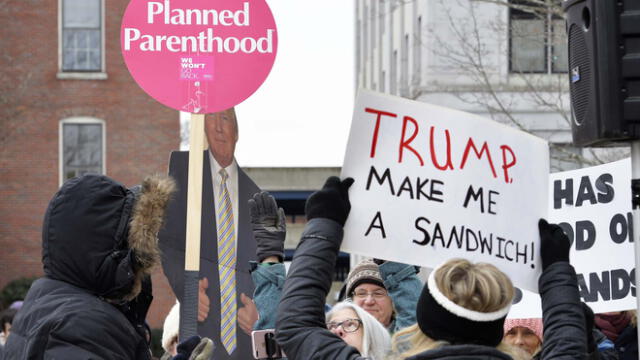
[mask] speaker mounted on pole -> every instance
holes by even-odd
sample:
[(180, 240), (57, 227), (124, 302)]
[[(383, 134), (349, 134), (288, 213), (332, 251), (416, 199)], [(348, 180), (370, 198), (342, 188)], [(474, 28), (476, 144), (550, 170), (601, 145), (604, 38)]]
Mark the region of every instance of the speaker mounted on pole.
[(574, 144), (578, 146), (620, 146), (619, 142), (626, 142), (640, 138), (640, 0), (564, 0), (563, 7), (567, 21), (568, 55), (571, 107), (571, 124)]

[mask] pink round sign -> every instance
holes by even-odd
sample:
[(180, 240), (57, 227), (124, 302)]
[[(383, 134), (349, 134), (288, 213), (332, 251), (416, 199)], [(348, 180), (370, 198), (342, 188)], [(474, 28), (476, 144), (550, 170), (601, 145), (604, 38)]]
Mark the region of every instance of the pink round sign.
[(124, 60), (133, 78), (144, 91), (159, 102), (174, 109), (194, 113), (211, 113), (227, 109), (240, 103), (257, 90), (267, 77), (273, 65), (277, 49), (277, 32), (273, 16), (265, 0), (242, 1), (238, 0), (131, 0), (123, 17), (121, 29), (121, 48)]

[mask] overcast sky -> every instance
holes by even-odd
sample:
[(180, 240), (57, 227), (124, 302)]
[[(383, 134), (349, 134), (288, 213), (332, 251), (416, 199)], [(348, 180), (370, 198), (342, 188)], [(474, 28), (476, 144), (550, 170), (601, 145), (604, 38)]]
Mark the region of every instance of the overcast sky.
[(293, 167), (341, 166), (351, 120), (354, 95), (354, 3), (342, 0), (304, 1), (296, 0), (267, 0), (277, 24), (278, 38), (278, 50), (274, 67), (264, 84), (248, 99), (236, 107), (240, 129), (240, 137), (236, 151), (236, 157), (240, 166)]

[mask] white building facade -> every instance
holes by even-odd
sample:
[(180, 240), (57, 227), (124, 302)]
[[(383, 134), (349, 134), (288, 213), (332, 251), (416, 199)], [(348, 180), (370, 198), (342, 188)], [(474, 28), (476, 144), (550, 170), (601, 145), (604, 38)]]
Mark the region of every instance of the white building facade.
[(356, 88), (362, 88), (449, 107), (482, 115), (540, 136), (550, 142), (551, 172), (581, 167), (612, 160), (611, 153), (571, 147), (570, 110), (568, 87), (566, 32), (561, 10), (558, 6), (543, 7), (544, 0), (355, 0), (355, 75)]

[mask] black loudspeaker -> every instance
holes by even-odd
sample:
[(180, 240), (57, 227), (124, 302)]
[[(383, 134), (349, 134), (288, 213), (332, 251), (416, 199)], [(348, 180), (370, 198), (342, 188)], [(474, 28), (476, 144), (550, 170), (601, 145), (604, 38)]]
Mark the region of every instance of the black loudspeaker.
[(640, 139), (640, 0), (564, 0), (563, 7), (567, 21), (568, 55), (573, 143), (578, 146), (610, 146), (622, 142)]

